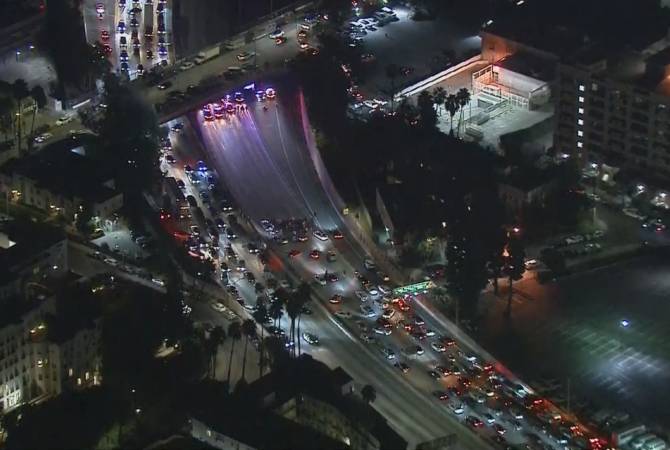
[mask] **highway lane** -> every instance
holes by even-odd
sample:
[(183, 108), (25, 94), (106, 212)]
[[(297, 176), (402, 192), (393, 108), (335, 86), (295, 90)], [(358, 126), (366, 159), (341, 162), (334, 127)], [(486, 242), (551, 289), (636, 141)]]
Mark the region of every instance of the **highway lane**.
[[(316, 212), (318, 223), (326, 223), (332, 227), (343, 223), (335, 221), (339, 215), (331, 211), (332, 207), (305, 155), (299, 154), (305, 143), (291, 124), (291, 115), (284, 116), (284, 105), (277, 106), (269, 102), (268, 112), (259, 105), (249, 104), (249, 109), (225, 120), (204, 123), (199, 112), (193, 119), (196, 127), (200, 126), (200, 132), (212, 166), (226, 184), (242, 211), (253, 219), (300, 217)], [(412, 444), (456, 432), (464, 443), (463, 448), (481, 448), (483, 443), (455, 422), (452, 412), (433, 398), (432, 392), (435, 388), (428, 377), (419, 375), (410, 385), (404, 384), (403, 378), (407, 378), (387, 360), (383, 359), (378, 349), (364, 345), (359, 340), (355, 325), (345, 326), (322, 306), (333, 293), (339, 292), (351, 298), (356, 284), (351, 277), (342, 276), (338, 282), (316, 289), (314, 315), (302, 317), (303, 330), (315, 331), (324, 344), (313, 350), (318, 357), (333, 366), (340, 365), (360, 382), (374, 384), (379, 394), (376, 406)], [(283, 259), (290, 248), (301, 248), (302, 258), (290, 261), (296, 275), (292, 279), (311, 279), (314, 273), (322, 273), (327, 268), (332, 272), (353, 274), (353, 266), (361, 267), (363, 251), (353, 249), (353, 244), (348, 239), (321, 241), (312, 237), (307, 243), (278, 246), (275, 250)], [(336, 248), (338, 254), (347, 254), (334, 263), (311, 260), (305, 256), (313, 248), (319, 248), (324, 255), (327, 250)], [(250, 284), (234, 275), (234, 282), (247, 302), (255, 303), (255, 294)], [(240, 241), (232, 243), (239, 255), (244, 255), (243, 245)], [(263, 280), (264, 275), (257, 266), (257, 279)], [(177, 139), (189, 139), (188, 133), (182, 132)], [(196, 148), (195, 143), (187, 143), (181, 147)], [(188, 161), (197, 160), (197, 156), (189, 156)]]

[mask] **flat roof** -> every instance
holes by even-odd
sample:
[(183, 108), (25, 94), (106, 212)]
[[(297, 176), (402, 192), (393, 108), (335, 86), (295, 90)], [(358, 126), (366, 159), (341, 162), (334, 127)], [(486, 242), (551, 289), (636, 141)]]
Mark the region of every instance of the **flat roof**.
[(94, 160), (75, 151), (77, 147), (73, 148), (66, 148), (50, 149), (23, 158), (12, 160), (2, 167), (2, 172), (9, 175), (15, 173), (35, 181), (39, 187), (68, 198), (78, 197), (86, 201), (101, 202), (118, 195), (118, 191), (104, 184), (113, 180), (113, 174), (110, 169), (102, 166)]
[(527, 52), (519, 51), (496, 62), (495, 65), (537, 80), (548, 82), (554, 79), (555, 71), (555, 66), (547, 64), (546, 60)]
[(580, 0), (563, 0), (559, 2), (542, 1), (538, 2), (527, 1), (521, 5), (512, 7), (494, 20), (483, 32), (499, 36), (554, 55), (562, 59), (573, 55), (585, 46), (590, 46), (594, 43), (603, 44), (598, 51), (615, 52), (622, 48), (627, 47), (640, 50), (667, 34), (668, 26), (670, 21), (668, 11), (651, 2), (635, 2), (634, 8), (629, 0), (594, 0), (587, 2)]

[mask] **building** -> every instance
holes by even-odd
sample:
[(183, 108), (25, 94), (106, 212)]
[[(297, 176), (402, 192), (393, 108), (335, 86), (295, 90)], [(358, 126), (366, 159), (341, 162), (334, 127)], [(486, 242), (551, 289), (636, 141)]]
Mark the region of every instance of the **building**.
[(665, 39), (640, 51), (631, 49), (611, 53), (596, 47), (585, 48), (559, 66), (559, 90), (554, 141), (558, 151), (579, 156), (582, 162), (602, 167), (602, 176), (619, 171), (651, 181), (667, 184), (670, 179), (670, 39)]
[(101, 357), (100, 347), (101, 331), (101, 322), (98, 317), (84, 325), (80, 324), (76, 327), (63, 326), (64, 321), (58, 314), (55, 295), (46, 295), (44, 290), (38, 294), (14, 297), (2, 300), (0, 307), (3, 312), (0, 324), (0, 415), (22, 404), (37, 401), (58, 395), (65, 389), (79, 389), (100, 383)]
[(14, 201), (31, 206), (51, 215), (60, 215), (70, 221), (74, 220), (77, 213), (89, 206), (92, 216), (102, 218), (109, 217), (123, 206), (123, 195), (115, 189), (115, 182), (112, 172), (85, 155), (84, 147), (62, 147), (49, 149), (23, 158), (10, 161), (0, 169), (0, 188)]
[(550, 195), (556, 192), (558, 185), (555, 175), (546, 170), (517, 170), (515, 171), (507, 171), (506, 175), (498, 183), (498, 193), (507, 212), (510, 216), (516, 219), (522, 218), (526, 209), (530, 206), (543, 206)]
[(0, 300), (26, 292), (46, 280), (63, 277), (69, 272), (68, 255), (68, 238), (62, 230), (46, 225), (24, 220), (8, 220), (0, 224)]
[[(212, 406), (204, 408), (202, 398), (195, 402), (198, 407), (190, 413), (191, 437), (219, 449), (253, 450), (257, 448), (272, 449), (282, 449), (286, 448), (311, 450), (320, 448), (350, 450), (405, 449), (408, 443), (392, 429), (378, 412), (364, 402), (356, 392), (352, 378), (341, 368), (331, 369), (307, 355), (302, 355), (298, 358), (287, 362), (284, 367), (275, 367), (272, 372), (245, 386), (238, 392), (240, 405), (233, 403), (223, 407), (221, 401), (210, 400)], [(203, 396), (209, 399), (213, 396), (208, 393)]]

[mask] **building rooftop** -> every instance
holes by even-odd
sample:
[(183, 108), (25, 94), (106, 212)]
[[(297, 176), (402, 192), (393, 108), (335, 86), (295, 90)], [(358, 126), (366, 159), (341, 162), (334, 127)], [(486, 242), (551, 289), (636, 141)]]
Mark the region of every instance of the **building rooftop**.
[(17, 173), (23, 176), (36, 181), (39, 187), (43, 188), (67, 198), (80, 198), (85, 201), (96, 202), (104, 201), (118, 194), (113, 187), (113, 175), (111, 171), (90, 158), (81, 154), (80, 147), (70, 148), (64, 146), (57, 148), (50, 148), (35, 154), (8, 162), (1, 170), (7, 174)]
[(519, 51), (496, 62), (495, 65), (502, 67), (511, 71), (525, 75), (534, 79), (548, 82), (554, 79), (555, 71), (555, 66), (547, 64), (545, 60), (527, 52)]
[(12, 220), (0, 222), (0, 285), (6, 284), (15, 278), (16, 274), (33, 261), (34, 257), (66, 238), (65, 232), (60, 229), (45, 224), (24, 220)]
[(558, 2), (526, 2), (519, 6), (514, 7), (496, 19), (482, 31), (524, 44), (541, 51), (549, 53), (562, 60), (569, 58), (586, 47), (590, 47), (592, 52), (604, 54), (626, 48), (641, 50), (666, 35), (670, 22), (668, 18), (668, 11), (659, 7), (657, 2), (650, 0), (642, 0), (632, 3), (627, 0), (592, 0), (588, 2), (581, 0), (565, 0)]

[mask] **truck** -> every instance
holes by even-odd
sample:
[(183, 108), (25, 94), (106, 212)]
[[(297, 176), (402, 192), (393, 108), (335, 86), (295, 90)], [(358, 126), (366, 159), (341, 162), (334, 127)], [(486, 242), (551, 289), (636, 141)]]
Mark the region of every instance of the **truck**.
[(196, 56), (193, 61), (199, 65), (216, 57), (220, 55), (220, 49), (219, 45), (214, 47), (211, 47), (200, 52)]
[(143, 11), (143, 20), (145, 37), (148, 39), (153, 39), (153, 25), (154, 21), (153, 12), (153, 5), (150, 3), (145, 3)]

